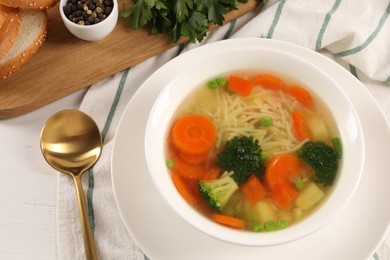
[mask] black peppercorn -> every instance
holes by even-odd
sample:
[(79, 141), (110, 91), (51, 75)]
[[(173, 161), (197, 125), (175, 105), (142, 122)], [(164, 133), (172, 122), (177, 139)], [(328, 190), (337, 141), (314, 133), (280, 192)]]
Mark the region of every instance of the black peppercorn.
[(75, 18), (76, 17), (80, 17), (82, 15), (82, 11), (78, 10), (74, 13)]
[(67, 4), (63, 8), (64, 13), (67, 18), (71, 21), (77, 24), (84, 25), (92, 25), (100, 22), (104, 20), (112, 11), (114, 5), (113, 0), (68, 0)]
[(104, 14), (107, 16), (111, 13), (112, 9), (111, 7), (105, 7), (104, 10)]
[(63, 9), (65, 15), (67, 16), (71, 15), (72, 11), (72, 6), (70, 5), (65, 5)]

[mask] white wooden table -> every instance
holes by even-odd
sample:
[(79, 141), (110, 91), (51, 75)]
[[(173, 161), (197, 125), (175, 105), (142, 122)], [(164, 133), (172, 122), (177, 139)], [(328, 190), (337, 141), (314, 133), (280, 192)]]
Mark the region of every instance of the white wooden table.
[(45, 259), (57, 259), (56, 216), (57, 184), (57, 174), (46, 162), (41, 154), (39, 142), (40, 132), (43, 125), (48, 118), (57, 111), (67, 108), (78, 108), (84, 91), (78, 92), (26, 115), (10, 119), (0, 120), (0, 260)]

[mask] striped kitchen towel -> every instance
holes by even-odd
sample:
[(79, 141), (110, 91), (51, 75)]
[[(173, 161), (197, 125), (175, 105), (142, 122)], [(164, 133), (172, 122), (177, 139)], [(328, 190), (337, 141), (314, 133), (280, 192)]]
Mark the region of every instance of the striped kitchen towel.
[[(103, 155), (93, 169), (84, 175), (83, 183), (85, 188), (91, 223), (97, 247), (99, 259), (145, 259), (143, 252), (139, 249), (127, 231), (120, 217), (113, 194), (110, 172), (112, 146), (119, 120), (127, 104), (142, 83), (148, 76), (165, 63), (181, 53), (205, 44), (229, 38), (254, 37), (271, 38), (291, 42), (317, 51), (333, 59), (343, 66), (359, 79), (371, 92), (385, 111), (390, 115), (390, 95), (385, 93), (390, 92), (390, 2), (386, 0), (286, 0), (274, 1), (270, 0), (262, 7), (212, 32), (200, 43), (181, 45), (91, 86), (87, 92), (79, 108), (94, 118), (102, 131), (104, 142)], [(58, 259), (85, 259), (83, 248), (78, 212), (72, 180), (63, 175), (58, 175), (58, 209), (57, 213), (58, 241)], [(379, 247), (371, 259), (390, 259), (390, 237), (387, 237)], [(206, 251), (204, 259), (208, 259)]]

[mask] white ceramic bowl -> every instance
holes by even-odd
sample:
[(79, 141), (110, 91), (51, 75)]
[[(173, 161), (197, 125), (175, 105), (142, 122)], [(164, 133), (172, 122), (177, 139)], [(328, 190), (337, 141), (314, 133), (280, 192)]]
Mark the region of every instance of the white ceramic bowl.
[(63, 7), (67, 4), (68, 0), (60, 0), (59, 7), (60, 15), (67, 29), (75, 36), (83, 40), (90, 41), (98, 41), (103, 39), (111, 33), (115, 27), (117, 23), (118, 17), (118, 4), (117, 0), (113, 0), (114, 5), (112, 10), (110, 14), (105, 19), (100, 22), (96, 24), (90, 25), (79, 25), (69, 20), (64, 14)]
[[(161, 195), (174, 211), (190, 224), (199, 230), (213, 237), (229, 242), (243, 245), (256, 246), (265, 246), (276, 245), (293, 241), (306, 236), (316, 231), (331, 221), (349, 201), (359, 182), (362, 173), (364, 161), (364, 143), (361, 125), (354, 108), (341, 87), (328, 75), (310, 63), (299, 57), (289, 53), (259, 47), (241, 48), (238, 44), (237, 48), (224, 51), (223, 49), (196, 62), (182, 63), (176, 74), (163, 89), (154, 104), (148, 119), (145, 136), (145, 149), (148, 168), (152, 181)], [(193, 209), (180, 195), (173, 184), (168, 170), (165, 164), (164, 149), (171, 118), (177, 107), (192, 90), (209, 79), (224, 73), (241, 69), (254, 69), (270, 71), (297, 79), (319, 96), (325, 103), (331, 112), (339, 130), (343, 148), (343, 158), (340, 164), (338, 176), (328, 197), (315, 212), (298, 223), (280, 231), (258, 233), (236, 230), (216, 224)]]

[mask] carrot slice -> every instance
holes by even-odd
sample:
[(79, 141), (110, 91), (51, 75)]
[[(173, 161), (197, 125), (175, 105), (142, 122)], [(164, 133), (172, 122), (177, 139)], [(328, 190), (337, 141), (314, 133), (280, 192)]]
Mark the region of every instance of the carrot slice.
[(208, 152), (203, 154), (189, 154), (181, 152), (180, 153), (180, 157), (185, 161), (190, 164), (198, 164), (204, 162), (207, 158), (209, 154)]
[(271, 195), (271, 201), (278, 207), (284, 210), (290, 210), (292, 207), (299, 193), (290, 182), (281, 182), (283, 183), (278, 183), (274, 188)]
[(297, 156), (290, 154), (282, 154), (273, 156), (266, 170), (265, 175), (265, 180), (266, 184), (271, 191), (271, 199), (274, 204), (278, 207), (285, 210), (289, 210), (292, 206), (299, 193), (293, 185), (294, 180), (300, 177), (300, 172), (304, 169), (304, 165), (302, 164)]
[(207, 172), (202, 178), (202, 180), (214, 180), (218, 178), (221, 174), (221, 169), (218, 167), (214, 167), (212, 168), (208, 171)]
[(247, 181), (241, 185), (241, 190), (244, 195), (251, 204), (255, 204), (265, 197), (266, 193), (266, 191), (259, 179), (254, 175), (251, 175)]
[(272, 157), (266, 169), (265, 174), (265, 182), (268, 188), (273, 192), (278, 184), (283, 183), (293, 183), (293, 180), (299, 178), (301, 173), (304, 168), (304, 166), (300, 161), (298, 157), (292, 154), (280, 154)]
[(303, 105), (309, 108), (310, 108), (314, 105), (314, 101), (310, 93), (304, 88), (300, 86), (295, 85), (290, 87), (289, 86), (287, 93), (292, 96), (299, 102)]
[(252, 78), (251, 80), (255, 85), (259, 85), (264, 88), (277, 91), (286, 89), (285, 88), (285, 85), (283, 81), (279, 78), (273, 75), (266, 74), (262, 75), (258, 75)]
[(172, 132), (172, 138), (173, 142), (177, 149), (184, 153), (189, 154), (203, 154), (209, 151), (213, 146), (216, 140), (217, 134), (217, 130), (215, 124), (208, 118), (204, 116), (191, 114), (182, 117), (177, 121), (173, 127)]
[(210, 217), (211, 219), (220, 224), (234, 228), (240, 229), (244, 229), (246, 225), (246, 223), (244, 220), (237, 218), (220, 214), (214, 213), (210, 215)]
[(291, 115), (292, 119), (292, 122), (295, 133), (298, 140), (302, 141), (307, 139), (311, 139), (311, 135), (310, 131), (305, 122), (302, 112), (298, 111), (293, 111)]
[(180, 175), (181, 176), (186, 179), (196, 180), (200, 179), (206, 174), (207, 170), (205, 165), (201, 164), (190, 164), (185, 161), (180, 155), (173, 155), (172, 161), (173, 159), (174, 163), (174, 168)]
[(172, 170), (171, 172), (172, 174), (172, 178), (173, 182), (176, 187), (178, 191), (187, 202), (192, 205), (195, 206), (198, 204), (198, 200), (196, 199), (196, 195), (192, 193), (190, 188), (186, 185), (185, 181), (181, 178), (180, 174), (176, 170)]
[(250, 81), (241, 77), (236, 76), (234, 75), (230, 75), (229, 77), (228, 84), (228, 89), (242, 96), (247, 96), (251, 93), (254, 86), (254, 84)]

